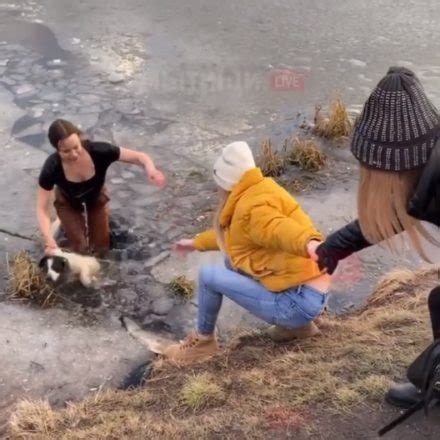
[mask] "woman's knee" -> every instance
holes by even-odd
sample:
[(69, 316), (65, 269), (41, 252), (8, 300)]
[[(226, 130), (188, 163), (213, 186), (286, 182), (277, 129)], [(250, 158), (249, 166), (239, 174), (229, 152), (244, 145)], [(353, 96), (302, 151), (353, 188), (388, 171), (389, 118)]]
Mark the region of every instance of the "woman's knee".
[(202, 267), (199, 272), (199, 285), (202, 286), (206, 286), (211, 284), (213, 277), (213, 271), (212, 266), (202, 266)]
[(217, 267), (212, 265), (205, 265), (200, 269), (198, 277), (199, 285), (202, 286), (212, 286), (213, 283), (215, 278), (215, 272), (217, 271)]

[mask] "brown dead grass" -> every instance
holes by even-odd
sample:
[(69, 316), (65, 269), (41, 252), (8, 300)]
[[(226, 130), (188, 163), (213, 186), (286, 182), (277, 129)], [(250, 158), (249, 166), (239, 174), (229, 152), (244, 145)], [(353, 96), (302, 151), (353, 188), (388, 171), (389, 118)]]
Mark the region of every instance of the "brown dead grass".
[(287, 141), (285, 147), (286, 161), (297, 166), (306, 171), (318, 171), (323, 168), (324, 168), (327, 162), (327, 157), (319, 148), (313, 139), (301, 139), (296, 137), (289, 143)]
[(302, 180), (298, 178), (295, 178), (286, 184), (286, 187), (290, 192), (295, 193), (299, 193), (303, 191), (307, 188), (307, 186)]
[(349, 136), (352, 128), (352, 124), (349, 118), (346, 106), (340, 97), (336, 97), (330, 101), (328, 117), (323, 115), (321, 106), (318, 104), (315, 108), (315, 119), (314, 117), (315, 127), (314, 131), (320, 136), (328, 139), (332, 139)]
[(175, 277), (168, 285), (168, 288), (172, 295), (187, 301), (193, 298), (195, 293), (195, 283), (187, 278), (185, 275)]
[(261, 147), (261, 151), (257, 159), (257, 165), (261, 168), (262, 172), (265, 176), (272, 177), (277, 177), (283, 174), (285, 170), (285, 161), (281, 154), (273, 148), (272, 143), (270, 139), (263, 140)]
[(366, 307), (352, 315), (335, 318), (324, 316), (318, 322), (322, 336), (297, 343), (282, 345), (271, 342), (258, 332), (246, 333), (230, 342), (220, 355), (207, 362), (183, 368), (176, 368), (163, 363), (159, 364), (144, 389), (126, 392), (110, 391), (61, 410), (53, 410), (44, 402), (21, 402), (10, 422), (11, 439), (140, 439), (271, 438), (272, 429), (292, 431), (309, 429), (316, 415), (323, 412), (348, 413), (359, 404), (379, 407), (385, 391), (394, 377), (402, 377), (406, 367), (429, 341), (430, 333), (426, 301), (427, 292), (438, 283), (438, 268), (416, 272), (398, 271), (382, 279)]
[(56, 302), (57, 298), (54, 290), (46, 281), (38, 266), (33, 262), (28, 252), (23, 251), (16, 254), (9, 263), (9, 272), (11, 295), (12, 300), (29, 301), (44, 307), (52, 306)]

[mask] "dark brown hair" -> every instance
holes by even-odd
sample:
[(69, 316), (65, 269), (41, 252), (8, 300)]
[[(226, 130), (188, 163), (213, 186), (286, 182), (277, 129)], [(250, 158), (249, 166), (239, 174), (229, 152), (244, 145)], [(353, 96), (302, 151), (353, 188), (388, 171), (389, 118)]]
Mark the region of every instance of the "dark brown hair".
[(77, 134), (81, 140), (84, 139), (84, 135), (82, 131), (70, 122), (62, 119), (58, 119), (53, 122), (49, 128), (48, 133), (48, 137), (51, 144), (54, 148), (58, 149), (58, 143), (73, 134)]

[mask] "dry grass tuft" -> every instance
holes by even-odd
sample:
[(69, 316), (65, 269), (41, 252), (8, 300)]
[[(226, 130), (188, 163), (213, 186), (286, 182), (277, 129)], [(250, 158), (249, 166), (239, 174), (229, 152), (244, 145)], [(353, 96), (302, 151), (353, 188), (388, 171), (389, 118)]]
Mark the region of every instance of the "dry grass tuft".
[(187, 278), (187, 277), (183, 275), (175, 278), (168, 284), (168, 288), (173, 295), (177, 297), (181, 298), (187, 301), (194, 297), (195, 289), (195, 283)]
[(22, 251), (15, 256), (9, 264), (11, 268), (9, 274), (10, 278), (11, 296), (13, 300), (28, 301), (34, 302), (43, 307), (51, 306), (56, 302), (57, 298), (54, 290), (46, 281), (38, 266), (33, 262), (28, 252)]
[(372, 374), (358, 381), (354, 385), (361, 395), (375, 401), (381, 402), (386, 392), (389, 388), (393, 382), (390, 378), (384, 375), (376, 375)]
[(340, 97), (335, 97), (330, 103), (329, 113), (328, 117), (324, 117), (321, 112), (322, 108), (318, 104), (315, 108), (315, 116), (314, 120), (315, 124), (315, 131), (319, 136), (332, 139), (349, 136), (352, 128), (352, 124), (348, 116), (348, 113), (345, 105)]
[(287, 188), (290, 192), (294, 193), (298, 193), (303, 191), (307, 187), (301, 179), (295, 178), (292, 181), (287, 184)]
[(286, 162), (299, 166), (302, 169), (308, 171), (318, 171), (326, 165), (327, 159), (326, 155), (319, 149), (314, 140), (308, 139), (301, 139), (297, 138), (293, 138), (290, 149), (286, 143)]
[[(380, 401), (393, 378), (402, 375), (409, 364), (431, 339), (426, 298), (428, 291), (438, 284), (438, 268), (415, 272), (395, 271), (380, 282), (367, 307), (351, 315), (334, 318), (324, 315), (318, 321), (323, 336), (290, 344), (276, 344), (255, 331), (242, 334), (219, 355), (204, 363), (178, 368), (162, 363), (161, 367), (156, 368), (146, 385), (149, 391), (110, 392), (104, 396), (91, 398), (62, 410), (54, 411), (41, 402), (21, 404), (10, 422), (10, 436), (12, 440), (25, 438), (52, 439), (116, 438), (195, 439), (216, 437), (221, 438), (246, 438), (261, 439), (272, 438), (272, 429), (303, 430), (323, 414), (348, 414), (367, 402), (379, 411)], [(302, 421), (302, 414), (307, 414), (307, 424)], [(278, 437), (287, 438), (283, 430)]]
[(411, 298), (416, 302), (418, 297), (422, 294), (426, 287), (426, 283), (430, 278), (435, 277), (439, 278), (439, 269), (436, 267), (428, 267), (415, 272), (408, 269), (396, 269), (390, 272), (380, 280), (374, 292), (367, 301), (367, 308), (371, 308), (381, 306), (385, 306), (391, 303), (395, 303), (402, 299), (410, 307), (413, 302), (408, 300)]
[(24, 400), (18, 403), (15, 413), (11, 416), (10, 424), (12, 431), (18, 436), (22, 436), (22, 438), (26, 438), (26, 434), (35, 433), (49, 437), (51, 433), (57, 428), (57, 414), (51, 407), (47, 401), (38, 400), (37, 401)]
[(40, 439), (92, 439), (134, 438), (148, 418), (143, 418), (141, 414), (148, 409), (151, 403), (150, 394), (145, 390), (141, 390), (125, 392), (111, 390), (98, 393), (75, 405), (71, 404), (61, 411), (56, 411), (52, 409), (47, 401), (39, 401), (33, 402), (26, 400), (20, 402), (10, 421), (10, 429), (14, 438), (21, 439), (35, 438)]
[(285, 170), (285, 162), (278, 151), (274, 150), (270, 138), (263, 141), (261, 148), (261, 152), (257, 160), (258, 165), (261, 169), (263, 174), (269, 177), (277, 177), (281, 175)]
[(224, 402), (225, 398), (225, 394), (219, 385), (215, 383), (212, 375), (208, 373), (204, 373), (192, 376), (187, 379), (180, 392), (180, 398), (183, 405), (192, 410), (198, 410), (205, 407), (218, 405), (220, 403)]

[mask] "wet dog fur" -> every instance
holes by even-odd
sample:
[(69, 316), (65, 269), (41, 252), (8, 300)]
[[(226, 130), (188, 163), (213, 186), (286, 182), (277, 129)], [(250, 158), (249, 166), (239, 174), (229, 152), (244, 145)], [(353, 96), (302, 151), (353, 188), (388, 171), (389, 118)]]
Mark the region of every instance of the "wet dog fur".
[(46, 277), (56, 284), (58, 284), (70, 281), (75, 278), (78, 278), (82, 285), (86, 287), (90, 287), (97, 281), (100, 270), (100, 264), (95, 257), (81, 255), (74, 253), (57, 250), (54, 256), (45, 256), (40, 261), (39, 266), (46, 275)]

